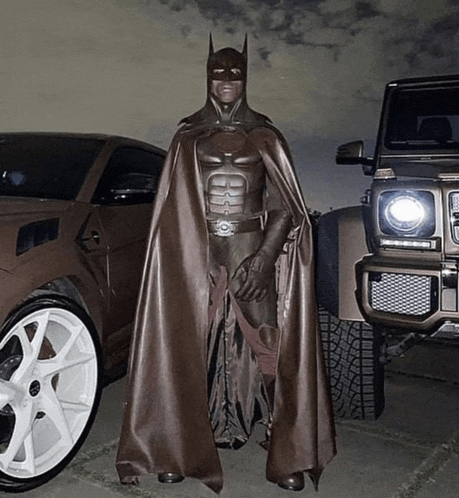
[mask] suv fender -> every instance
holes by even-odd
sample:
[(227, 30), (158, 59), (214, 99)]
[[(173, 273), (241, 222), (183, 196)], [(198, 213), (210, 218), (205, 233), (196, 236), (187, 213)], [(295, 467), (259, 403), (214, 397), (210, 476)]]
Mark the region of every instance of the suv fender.
[(367, 247), (364, 222), (365, 207), (356, 206), (329, 212), (320, 218), (316, 243), (316, 277), (320, 324), (325, 359), (330, 381), (330, 387), (335, 415), (341, 418), (376, 420), (382, 412), (384, 407), (384, 367), (380, 360), (381, 356), (382, 338), (379, 330), (366, 323), (359, 310), (355, 293), (357, 288), (355, 266), (368, 251)]
[(355, 265), (368, 252), (363, 217), (363, 208), (359, 206), (352, 206), (329, 212), (321, 216), (317, 233), (316, 252), (316, 270), (317, 296), (319, 305), (336, 317), (343, 320), (358, 321), (365, 321), (358, 307), (355, 293), (357, 286), (356, 280)]

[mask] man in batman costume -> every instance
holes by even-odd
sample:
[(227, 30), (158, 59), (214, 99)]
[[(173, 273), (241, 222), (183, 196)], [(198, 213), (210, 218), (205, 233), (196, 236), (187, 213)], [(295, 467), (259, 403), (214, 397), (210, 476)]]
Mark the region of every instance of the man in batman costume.
[(286, 142), (267, 117), (253, 111), (246, 102), (247, 60), (247, 38), (242, 53), (230, 47), (214, 52), (211, 38), (207, 69), (207, 101), (202, 109), (182, 121), (168, 152), (155, 202), (129, 362), (126, 404), (117, 459), (117, 469), (122, 483), (134, 484), (142, 474), (157, 473), (161, 482), (178, 482), (185, 477), (196, 477), (217, 493), (223, 488), (223, 475), (217, 447), (238, 448), (248, 439), (256, 422), (263, 419), (268, 428), (266, 478), (289, 491), (304, 488), (304, 472), (308, 473), (316, 486), (321, 472), (336, 453), (334, 427), (322, 353), (314, 292), (311, 228)]

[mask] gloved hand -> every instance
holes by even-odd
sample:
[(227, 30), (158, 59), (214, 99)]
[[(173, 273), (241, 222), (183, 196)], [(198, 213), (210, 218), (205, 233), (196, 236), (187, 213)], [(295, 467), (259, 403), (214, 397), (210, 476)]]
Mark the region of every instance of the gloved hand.
[(260, 249), (258, 252), (244, 259), (234, 274), (233, 279), (240, 281), (240, 285), (235, 294), (235, 298), (248, 302), (256, 300), (258, 302), (262, 301), (266, 295), (269, 287), (273, 280), (275, 275), (275, 259), (271, 256)]
[(272, 282), (275, 277), (275, 263), (287, 238), (292, 222), (292, 216), (287, 210), (273, 210), (268, 213), (268, 218), (264, 233), (264, 237), (263, 241), (256, 252), (242, 261), (232, 278), (240, 281), (239, 287), (235, 294), (236, 298), (241, 300), (250, 302), (255, 300), (259, 302), (264, 299)]

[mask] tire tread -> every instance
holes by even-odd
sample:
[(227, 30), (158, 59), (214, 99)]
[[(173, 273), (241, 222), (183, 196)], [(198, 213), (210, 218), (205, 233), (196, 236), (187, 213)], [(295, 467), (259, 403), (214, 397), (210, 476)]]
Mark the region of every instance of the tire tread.
[(338, 418), (375, 420), (380, 416), (384, 408), (384, 368), (379, 359), (382, 338), (370, 324), (363, 322), (341, 320), (330, 313), (323, 308), (319, 307), (319, 318), (325, 357), (329, 378), (332, 400), (335, 414)]

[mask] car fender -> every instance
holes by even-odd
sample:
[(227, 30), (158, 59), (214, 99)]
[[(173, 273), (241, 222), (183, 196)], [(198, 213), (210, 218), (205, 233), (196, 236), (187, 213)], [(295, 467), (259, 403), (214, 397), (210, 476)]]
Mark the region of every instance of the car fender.
[(316, 286), (318, 303), (333, 315), (343, 320), (358, 321), (364, 321), (356, 300), (356, 291), (357, 287), (355, 267), (357, 262), (368, 252), (363, 217), (363, 211), (361, 206), (353, 206), (331, 211), (321, 216), (317, 230), (316, 247)]
[(91, 318), (103, 341), (102, 333), (104, 329), (103, 312), (107, 299), (107, 289), (101, 288), (101, 281), (87, 268), (82, 265), (78, 258), (66, 255), (65, 259), (59, 251), (53, 251), (47, 256), (52, 259), (61, 261), (60, 265), (48, 269), (44, 264), (37, 270), (37, 265), (30, 261), (16, 268), (14, 274), (4, 270), (0, 270), (0, 323), (3, 323), (10, 313), (15, 309), (35, 291), (44, 287), (51, 282), (66, 279), (70, 281), (76, 288), (84, 306)]

